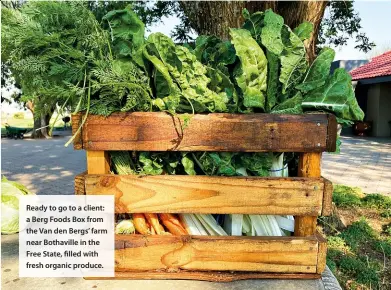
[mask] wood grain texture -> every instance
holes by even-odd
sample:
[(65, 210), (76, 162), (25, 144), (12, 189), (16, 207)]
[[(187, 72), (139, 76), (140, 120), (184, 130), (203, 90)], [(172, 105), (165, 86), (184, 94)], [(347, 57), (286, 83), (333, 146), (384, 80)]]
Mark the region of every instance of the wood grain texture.
[(85, 280), (148, 280), (152, 279), (157, 280), (173, 279), (184, 280), (192, 280), (216, 282), (229, 282), (250, 279), (317, 279), (321, 278), (321, 274), (304, 273), (273, 273), (251, 272), (231, 272), (209, 271), (195, 271), (179, 270), (176, 272), (146, 271), (142, 271), (138, 272), (134, 271), (130, 272), (115, 272), (115, 277), (84, 277)]
[(280, 152), (321, 152), (327, 150), (328, 114), (320, 114), (287, 115), (267, 114), (203, 114), (190, 115), (190, 120), (185, 124), (183, 115), (177, 115), (173, 116), (162, 112), (134, 112), (130, 113), (114, 113), (108, 117), (93, 115), (89, 115), (82, 131), (82, 148), (89, 150), (125, 150), (148, 151), (230, 151), (259, 152), (269, 151)]
[(75, 190), (75, 195), (85, 195), (85, 178), (87, 174), (87, 171), (84, 172), (75, 176), (74, 186)]
[(282, 178), (240, 177), (185, 176), (171, 175), (150, 176), (113, 175), (88, 175), (85, 182), (86, 194), (91, 195), (115, 195), (116, 213), (157, 213), (161, 212), (182, 213), (218, 213), (225, 214), (232, 213), (296, 215), (320, 215), (322, 210), (324, 182), (322, 178)]
[(316, 273), (317, 267), (319, 242), (316, 236), (303, 238), (287, 237), (227, 237), (205, 236), (153, 236), (131, 235), (116, 235), (115, 263), (116, 271), (149, 271), (154, 270), (170, 272), (181, 270), (212, 271), (254, 271), (270, 273)]
[(326, 267), (327, 246), (327, 240), (321, 236), (321, 234), (317, 232), (316, 235), (317, 238), (319, 242), (318, 253), (317, 269), (316, 273), (321, 274), (323, 273)]
[(333, 114), (329, 114), (328, 117), (327, 137), (327, 152), (335, 152), (336, 150), (337, 132), (337, 128), (338, 124), (336, 118)]
[(324, 183), (323, 203), (322, 206), (322, 216), (330, 216), (332, 213), (332, 200), (333, 190), (333, 186), (332, 182), (326, 179), (323, 179)]
[(321, 175), (321, 153), (301, 153), (299, 159), (298, 172), (298, 176), (301, 177), (320, 177)]
[(109, 153), (106, 151), (87, 151), (87, 170), (88, 174), (106, 174), (110, 172)]
[[(78, 114), (73, 114), (71, 115), (72, 127), (72, 135), (76, 134), (77, 131), (82, 121), (82, 116), (84, 116), (80, 113), (76, 113)], [(73, 142), (74, 148), (75, 150), (79, 150), (83, 149), (82, 136), (82, 132), (83, 128), (81, 128), (81, 131), (76, 135), (74, 140)]]
[[(299, 158), (298, 176), (302, 177), (315, 178), (319, 178), (321, 175), (321, 153), (302, 153)], [(309, 236), (314, 234), (316, 230), (317, 216), (295, 216), (295, 230), (294, 235), (302, 237)]]

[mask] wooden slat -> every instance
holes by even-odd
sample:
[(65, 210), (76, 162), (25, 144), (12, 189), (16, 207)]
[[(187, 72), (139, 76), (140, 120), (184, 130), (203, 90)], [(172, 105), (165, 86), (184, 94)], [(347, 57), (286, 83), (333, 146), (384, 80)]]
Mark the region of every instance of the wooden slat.
[[(321, 153), (302, 153), (299, 158), (298, 175), (300, 177), (319, 178), (321, 175)], [(317, 216), (314, 215), (310, 216), (301, 216), (303, 217), (295, 216), (295, 230), (294, 235), (303, 237), (304, 236), (309, 236), (314, 234), (316, 230)]]
[(328, 118), (327, 137), (327, 152), (335, 152), (336, 150), (337, 129), (338, 124), (335, 116), (329, 113)]
[[(83, 115), (80, 113), (76, 114), (72, 114), (71, 116), (72, 122), (72, 135), (76, 134), (77, 131), (81, 124)], [(83, 149), (82, 136), (82, 129), (83, 129), (82, 127), (80, 132), (76, 135), (74, 140), (73, 142), (74, 148), (75, 150), (79, 150)]]
[(84, 172), (75, 176), (74, 186), (75, 188), (75, 194), (78, 195), (85, 195), (85, 178), (87, 174), (87, 171)]
[[(230, 271), (251, 271), (281, 273), (316, 273), (318, 254), (318, 241), (315, 236), (303, 238), (285, 237), (239, 237), (193, 236), (165, 236), (117, 235), (115, 258), (116, 271), (148, 271), (152, 270), (173, 272), (179, 269), (207, 271), (205, 270)], [(119, 245), (122, 241), (123, 245)]]
[[(333, 139), (327, 137), (329, 118), (327, 114), (282, 115), (268, 114), (210, 114), (204, 115), (198, 114), (191, 116), (186, 125), (182, 114), (173, 116), (162, 112), (134, 112), (132, 113), (115, 113), (108, 117), (89, 115), (82, 131), (82, 148), (88, 150), (125, 150), (148, 151), (234, 151), (257, 152), (269, 151), (278, 152), (321, 152), (333, 147)], [(80, 149), (79, 144), (74, 149)]]
[(90, 195), (115, 195), (117, 213), (169, 212), (174, 213), (220, 213), (225, 214), (232, 213), (296, 215), (320, 215), (322, 207), (324, 182), (322, 178), (281, 178), (239, 177), (186, 176), (169, 175), (151, 176), (87, 175), (86, 180), (86, 193)]
[(148, 280), (153, 279), (162, 280), (167, 279), (190, 280), (217, 282), (229, 282), (248, 279), (318, 279), (322, 276), (320, 274), (304, 273), (273, 273), (251, 272), (230, 272), (208, 271), (195, 271), (179, 270), (176, 272), (168, 272), (146, 271), (134, 272), (136, 271), (128, 272), (115, 272), (115, 277), (86, 277), (83, 279), (90, 280)]
[(316, 236), (319, 242), (318, 255), (317, 268), (317, 272), (318, 274), (322, 274), (326, 267), (327, 246), (327, 242), (326, 239), (323, 238), (320, 233), (316, 233)]
[(87, 151), (87, 170), (88, 174), (106, 174), (110, 172), (110, 170), (109, 155), (107, 151)]
[(326, 179), (322, 179), (324, 180), (324, 188), (323, 199), (322, 212), (322, 216), (330, 216), (332, 213), (332, 202), (333, 186), (332, 182)]

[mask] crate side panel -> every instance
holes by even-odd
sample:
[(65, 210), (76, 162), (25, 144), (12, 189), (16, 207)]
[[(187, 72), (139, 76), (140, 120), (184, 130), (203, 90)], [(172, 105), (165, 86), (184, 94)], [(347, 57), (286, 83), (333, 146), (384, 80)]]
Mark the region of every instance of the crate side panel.
[(132, 113), (115, 113), (108, 117), (92, 115), (88, 117), (83, 129), (83, 148), (90, 150), (126, 150), (149, 151), (228, 151), (261, 152), (269, 151), (280, 152), (321, 152), (327, 150), (328, 114), (281, 115), (265, 114), (209, 114), (205, 115), (197, 114), (193, 116), (171, 115), (159, 112), (134, 112)]
[(320, 215), (322, 209), (324, 182), (322, 178), (268, 178), (254, 177), (250, 178), (240, 177), (187, 176), (167, 175), (154, 176), (109, 175), (88, 175), (85, 184), (87, 195), (115, 195), (117, 213), (169, 212), (174, 213), (220, 213), (224, 214), (233, 213), (262, 214), (300, 215)]
[(190, 270), (245, 271), (252, 271), (282, 273), (316, 273), (317, 266), (318, 242), (317, 238), (293, 238), (289, 237), (277, 238), (269, 237), (265, 239), (259, 238), (227, 237), (153, 236), (144, 236), (134, 235), (120, 238), (125, 239), (124, 248), (116, 249), (115, 257), (116, 271), (146, 271), (150, 270), (173, 271), (180, 269)]

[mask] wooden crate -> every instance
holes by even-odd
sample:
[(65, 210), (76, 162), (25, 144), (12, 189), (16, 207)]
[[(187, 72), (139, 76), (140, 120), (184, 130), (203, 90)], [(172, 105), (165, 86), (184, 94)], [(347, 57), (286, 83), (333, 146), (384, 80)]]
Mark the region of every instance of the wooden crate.
[[(259, 278), (297, 278), (310, 279), (319, 278), (325, 267), (326, 255), (326, 240), (316, 232), (317, 216), (331, 214), (332, 184), (321, 176), (321, 152), (335, 150), (337, 125), (335, 116), (326, 114), (284, 115), (260, 114), (214, 114), (187, 116), (178, 115), (174, 116), (164, 113), (135, 112), (131, 113), (116, 113), (107, 118), (100, 116), (88, 116), (74, 143), (74, 149), (87, 149), (87, 172), (75, 177), (75, 194), (104, 195), (115, 195), (115, 213), (161, 213), (165, 212), (180, 213), (270, 214), (295, 216), (295, 231), (292, 237), (149, 236), (135, 235), (117, 235), (115, 245), (116, 279), (189, 279), (215, 281), (228, 281)], [(197, 176), (186, 176), (170, 175), (152, 176), (110, 175), (109, 153), (112, 150), (165, 151), (300, 152), (298, 177), (284, 178)], [(74, 134), (83, 120), (83, 115), (78, 114), (71, 117)]]

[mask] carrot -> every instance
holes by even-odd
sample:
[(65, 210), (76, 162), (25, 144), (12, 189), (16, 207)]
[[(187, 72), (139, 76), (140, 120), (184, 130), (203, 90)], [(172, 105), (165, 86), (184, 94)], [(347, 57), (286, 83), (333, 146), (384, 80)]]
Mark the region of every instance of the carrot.
[(170, 214), (159, 214), (159, 216), (163, 224), (169, 231), (171, 233), (174, 235), (186, 235), (188, 234), (184, 228), (182, 226), (180, 222), (174, 215)]
[(159, 222), (157, 214), (151, 213), (146, 213), (144, 214), (148, 222), (152, 227), (158, 235), (164, 234), (165, 231), (163, 227)]
[(140, 234), (147, 235), (151, 234), (151, 232), (147, 224), (144, 214), (136, 213), (134, 214), (133, 215), (133, 221), (136, 231), (140, 233)]

